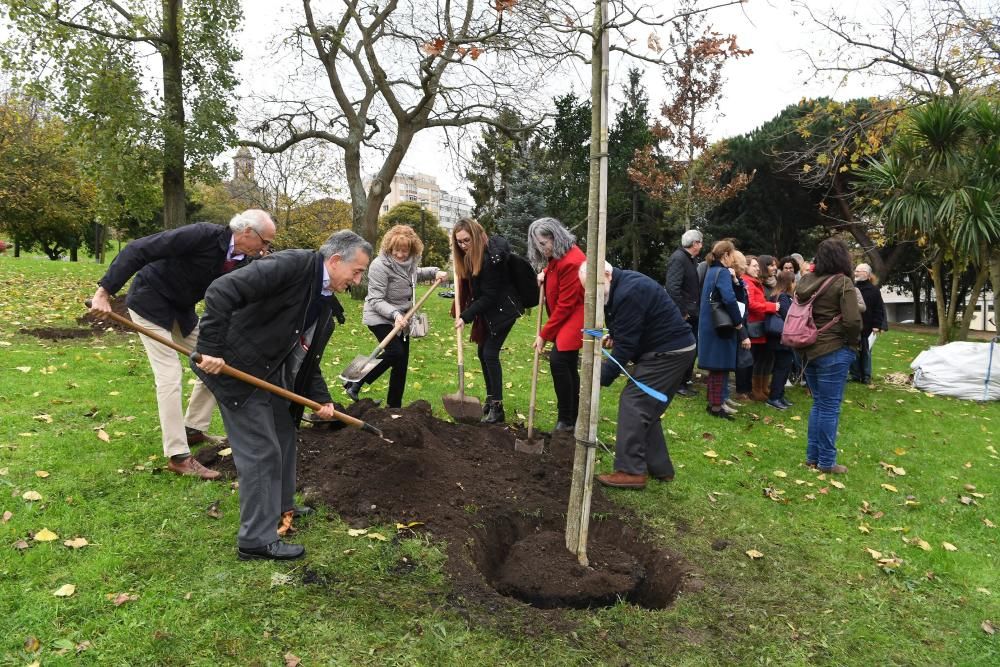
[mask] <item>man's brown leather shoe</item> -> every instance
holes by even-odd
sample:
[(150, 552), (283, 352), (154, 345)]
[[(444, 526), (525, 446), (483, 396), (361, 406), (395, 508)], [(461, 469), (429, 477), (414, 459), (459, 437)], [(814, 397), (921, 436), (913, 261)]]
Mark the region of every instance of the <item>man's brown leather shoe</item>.
[(843, 474), (848, 472), (848, 467), (838, 464), (836, 464), (830, 467), (817, 467), (820, 472), (831, 474)]
[(645, 487), (647, 479), (647, 475), (634, 475), (623, 472), (617, 471), (611, 474), (597, 475), (598, 482), (604, 486), (616, 488), (641, 489)]
[(214, 444), (220, 444), (225, 438), (222, 436), (214, 436), (189, 427), (185, 427), (188, 447), (195, 445), (205, 443)]
[(167, 469), (179, 475), (186, 475), (197, 476), (204, 480), (215, 480), (221, 476), (220, 472), (212, 470), (206, 468), (192, 456), (177, 461), (172, 457), (168, 460)]

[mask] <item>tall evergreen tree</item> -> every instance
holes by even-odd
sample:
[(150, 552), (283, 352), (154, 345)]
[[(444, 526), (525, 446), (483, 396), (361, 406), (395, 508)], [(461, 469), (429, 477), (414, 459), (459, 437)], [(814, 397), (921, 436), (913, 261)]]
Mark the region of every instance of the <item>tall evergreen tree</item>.
[(501, 214), (497, 221), (496, 230), (509, 241), (514, 251), (522, 255), (526, 255), (528, 226), (535, 220), (546, 215), (545, 182), (536, 170), (528, 155), (519, 160), (509, 184), (508, 196), (501, 209)]
[[(473, 215), (486, 229), (493, 229), (501, 209), (507, 198), (509, 182), (521, 152), (520, 144), (527, 142), (527, 137), (515, 135), (495, 126), (488, 126), (482, 132), (480, 141), (473, 149), (472, 164), (465, 174), (466, 179), (473, 184), (469, 191), (474, 203)], [(498, 115), (498, 124), (504, 126), (519, 126), (524, 124), (515, 110), (506, 107), (501, 109)]]
[(554, 99), (555, 111), (554, 123), (544, 134), (541, 162), (538, 171), (544, 175), (545, 183), (544, 190), (548, 213), (558, 219), (581, 239), (585, 237), (587, 213), (590, 156), (591, 104), (571, 93)]

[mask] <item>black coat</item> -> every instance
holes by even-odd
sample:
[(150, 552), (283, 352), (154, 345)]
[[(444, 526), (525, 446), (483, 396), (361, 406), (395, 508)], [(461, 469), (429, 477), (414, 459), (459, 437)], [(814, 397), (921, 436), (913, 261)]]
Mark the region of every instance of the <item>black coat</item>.
[[(678, 350), (695, 345), (695, 339), (690, 326), (683, 319), (677, 306), (658, 283), (642, 273), (614, 268), (608, 298), (605, 308), (606, 323), (614, 345), (610, 354), (622, 365), (638, 361), (643, 354)], [(604, 360), (601, 371), (601, 386), (609, 386), (621, 372), (618, 366), (609, 360)]]
[[(335, 296), (321, 298), (323, 257), (317, 251), (295, 249), (278, 252), (253, 262), (244, 268), (221, 277), (210, 286), (205, 297), (205, 312), (201, 319), (197, 352), (223, 358), (228, 365), (296, 392), (319, 403), (328, 403), (332, 400), (319, 368), (320, 359), (334, 328), (333, 317), (343, 322), (343, 310)], [(191, 364), (219, 401), (237, 409), (255, 390), (253, 386), (228, 376), (206, 374)], [(286, 363), (293, 358), (292, 353), (301, 348), (310, 312), (317, 313), (316, 327), (304, 359), (295, 372)], [(301, 417), (301, 406), (292, 406), (293, 416)]]
[(884, 305), (879, 288), (867, 280), (855, 282), (856, 289), (860, 292), (865, 303), (865, 311), (862, 315), (862, 336), (866, 337), (870, 335), (873, 329), (877, 328), (883, 331), (888, 330)]
[(492, 334), (514, 321), (523, 314), (524, 308), (520, 297), (509, 275), (507, 261), (511, 251), (509, 243), (504, 237), (496, 235), (489, 237), (479, 275), (471, 277), (471, 303), (461, 312), (461, 317), (466, 323), (470, 323), (478, 316), (482, 316)]
[(127, 306), (143, 317), (168, 330), (172, 329), (175, 321), (179, 326), (182, 335), (187, 336), (194, 328), (198, 320), (195, 311), (196, 304), (202, 300), (209, 285), (222, 274), (223, 264), (227, 256), (232, 233), (229, 228), (207, 223), (196, 223), (154, 234), (130, 242), (115, 258), (98, 284), (113, 296), (134, 276), (126, 298)]
[(698, 271), (698, 259), (682, 248), (678, 248), (673, 252), (668, 261), (666, 273), (665, 288), (678, 307), (682, 316), (697, 318), (699, 314), (700, 294), (700, 283)]

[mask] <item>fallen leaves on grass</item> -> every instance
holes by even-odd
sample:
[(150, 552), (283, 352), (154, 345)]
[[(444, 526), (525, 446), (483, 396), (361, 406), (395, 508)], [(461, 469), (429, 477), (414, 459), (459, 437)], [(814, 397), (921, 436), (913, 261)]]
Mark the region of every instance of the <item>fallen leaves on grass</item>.
[(759, 551), (754, 549), (750, 549), (745, 552), (748, 557), (752, 560), (763, 558), (764, 554)]
[(352, 537), (356, 537), (361, 536), (367, 534), (368, 529), (348, 529), (347, 534)]
[(64, 546), (74, 549), (82, 548), (89, 545), (89, 542), (85, 538), (81, 537), (70, 539), (63, 542)]
[(290, 652), (284, 654), (285, 667), (299, 667), (301, 660), (298, 656), (295, 655)]
[(206, 511), (207, 516), (215, 519), (219, 519), (222, 517), (222, 513), (219, 508), (221, 500), (216, 500), (209, 505)]
[(43, 498), (38, 492), (33, 490), (30, 490), (23, 493), (21, 497), (27, 501), (39, 501)]
[(989, 528), (995, 528), (996, 526), (991, 520), (987, 518), (983, 518), (983, 523)]
[(51, 424), (54, 420), (50, 415), (42, 413), (43, 414), (34, 415), (33, 418), (34, 420), (43, 422)]
[(24, 551), (30, 548), (30, 544), (26, 541), (22, 539), (20, 539), (13, 544), (13, 548), (19, 551)]
[(841, 489), (842, 489), (846, 488), (844, 484), (836, 480), (831, 479), (830, 484), (836, 488)]
[(72, 584), (64, 584), (54, 591), (53, 591), (52, 595), (58, 597), (69, 597), (75, 594), (76, 586)]
[(43, 529), (34, 534), (33, 540), (40, 542), (46, 542), (53, 541), (58, 539), (58, 535), (46, 528)]
[(781, 478), (786, 478), (788, 474), (784, 471), (780, 470), (776, 470), (774, 471), (773, 472), (774, 476)]
[(50, 476), (50, 475), (51, 474), (46, 471), (42, 470), (39, 470), (35, 471), (35, 476), (39, 478), (46, 478)]
[(118, 607), (123, 605), (128, 602), (134, 601), (139, 598), (139, 594), (131, 594), (122, 592), (120, 593), (110, 593), (106, 594), (106, 598), (110, 600), (114, 606)]
[(5, 524), (9, 522), (13, 517), (13, 513), (8, 510), (3, 513), (1, 522)]
[(110, 437), (104, 429), (100, 428), (96, 430), (96, 434), (99, 439), (107, 443), (110, 442)]
[(996, 633), (996, 628), (990, 620), (984, 620), (981, 624), (981, 629), (986, 633), (992, 636)]
[(942, 542), (942, 547), (947, 551), (951, 552), (958, 551), (958, 548), (954, 545), (948, 542)]
[(896, 493), (898, 493), (898, 489), (894, 486), (890, 484), (884, 483), (883, 482), (880, 486), (884, 489), (891, 492)]
[(33, 636), (29, 636), (24, 642), (23, 647), (26, 652), (31, 653), (37, 652), (41, 647), (40, 640)]
[(292, 584), (293, 578), (290, 574), (279, 572), (273, 572), (271, 576), (270, 585), (272, 588), (282, 586), (286, 586)]
[(218, 454), (221, 457), (227, 456), (231, 455), (232, 451), (232, 449), (230, 448), (226, 448), (219, 451)]
[(708, 450), (704, 452), (703, 451), (703, 456), (713, 459), (718, 457), (718, 454), (713, 450)]
[(892, 476), (902, 476), (906, 475), (906, 471), (902, 468), (885, 462), (880, 460), (879, 465), (887, 472)]

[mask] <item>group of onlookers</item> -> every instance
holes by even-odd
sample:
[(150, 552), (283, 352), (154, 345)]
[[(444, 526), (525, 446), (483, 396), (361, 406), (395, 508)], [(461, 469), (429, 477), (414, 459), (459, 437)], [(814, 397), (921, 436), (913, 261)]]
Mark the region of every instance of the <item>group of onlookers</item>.
[[(846, 472), (846, 467), (836, 463), (836, 430), (848, 371), (859, 382), (871, 383), (871, 345), (874, 335), (886, 329), (884, 305), (867, 263), (853, 268), (849, 250), (841, 240), (829, 239), (821, 243), (812, 264), (806, 264), (801, 255), (793, 254), (778, 260), (769, 255), (745, 256), (728, 238), (715, 243), (702, 264), (697, 261), (703, 237), (695, 230), (688, 230), (668, 262), (665, 287), (697, 336), (697, 366), (707, 373), (707, 414), (720, 419), (732, 420), (746, 401), (758, 401), (780, 411), (792, 407), (785, 390), (800, 373), (813, 397), (808, 430), (806, 464), (833, 473)], [(782, 343), (783, 323), (795, 301), (803, 304), (816, 294), (811, 313), (819, 333), (814, 344), (794, 350)], [(694, 395), (689, 374), (678, 394)], [(735, 386), (730, 390), (729, 375), (734, 374)]]

